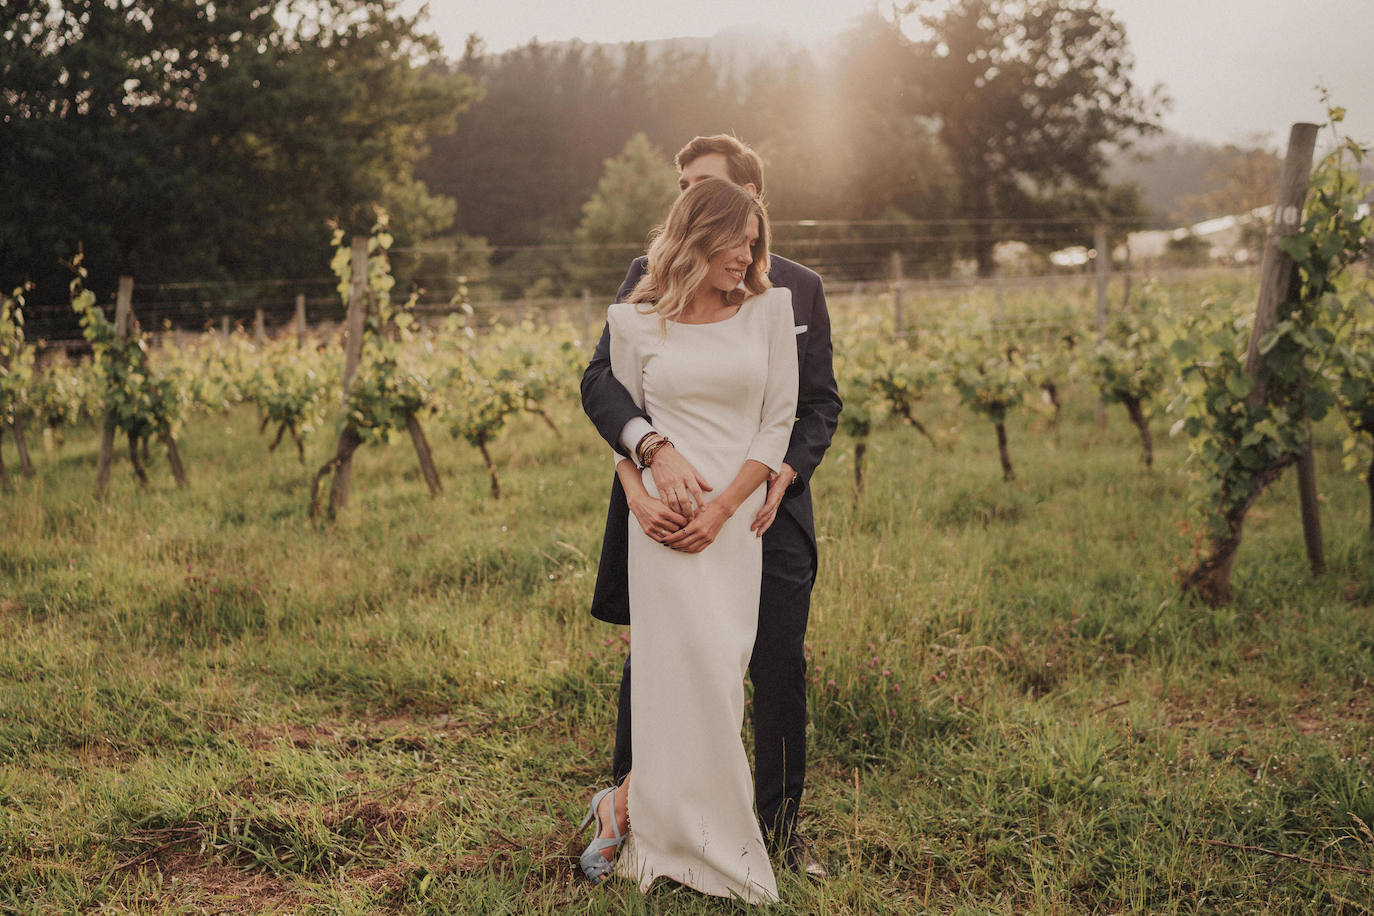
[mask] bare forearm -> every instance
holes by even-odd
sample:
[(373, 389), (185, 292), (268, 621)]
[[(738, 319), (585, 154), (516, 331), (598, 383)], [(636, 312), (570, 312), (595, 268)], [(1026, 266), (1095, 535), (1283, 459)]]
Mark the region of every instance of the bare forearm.
[(632, 460), (623, 459), (616, 464), (616, 473), (629, 500), (639, 496), (647, 496), (648, 492), (644, 486), (640, 470)]
[(763, 463), (750, 459), (746, 461), (733, 480), (713, 501), (721, 503), (733, 515), (743, 501), (767, 481), (772, 471)]

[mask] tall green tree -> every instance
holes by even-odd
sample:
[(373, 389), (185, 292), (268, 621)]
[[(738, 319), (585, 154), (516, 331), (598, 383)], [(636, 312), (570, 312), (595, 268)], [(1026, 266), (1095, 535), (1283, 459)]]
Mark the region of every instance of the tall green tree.
[[(1015, 225), (991, 221), (1056, 215), (1056, 202), (1086, 199), (1106, 191), (1104, 175), (1109, 147), (1127, 145), (1137, 136), (1156, 130), (1163, 101), (1158, 90), (1146, 95), (1132, 81), (1133, 60), (1122, 23), (1096, 0), (957, 0), (934, 11), (917, 13), (931, 37), (915, 45), (910, 76), (921, 110), (940, 119), (940, 137), (958, 174), (960, 209), (971, 221), (973, 252), (981, 275), (992, 274), (994, 245), (1015, 231)], [(928, 0), (907, 6), (907, 14), (931, 8)]]
[(651, 229), (662, 223), (678, 192), (676, 171), (664, 153), (650, 142), (643, 133), (635, 133), (619, 153), (605, 162), (603, 174), (592, 197), (583, 206), (583, 217), (576, 234), (580, 254), (577, 275), (584, 285), (602, 298), (613, 295), (622, 281), (631, 260), (644, 252)]
[(403, 14), (398, 0), (65, 0), (15, 0), (0, 11), (0, 117), (6, 131), (0, 161), (5, 183), (0, 224), (0, 276), (38, 280), (35, 300), (53, 299), (67, 288), (57, 262), (84, 244), (93, 289), (109, 289), (118, 273), (131, 273), (144, 283), (195, 278), (271, 279), (323, 273), (329, 258), (327, 222), (334, 218), (352, 230), (369, 226), (375, 203), (389, 208), (401, 240), (426, 235), (452, 221), (452, 202), (432, 195), (415, 180), (413, 166), (430, 134), (452, 128), (456, 114), (475, 95), (469, 80), (427, 67), (440, 54), (437, 40), (422, 31), (420, 17)]

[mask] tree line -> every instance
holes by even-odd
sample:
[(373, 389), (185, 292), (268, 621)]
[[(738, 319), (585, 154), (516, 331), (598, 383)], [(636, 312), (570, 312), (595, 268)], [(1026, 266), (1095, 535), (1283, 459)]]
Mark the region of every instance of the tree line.
[[(689, 42), (654, 45), (531, 44), (494, 56), (473, 36), (453, 70), (478, 84), (484, 96), (461, 116), (457, 133), (435, 140), (418, 174), (457, 201), (456, 231), (485, 238), (498, 248), (531, 242), (640, 245), (659, 213), (647, 213), (606, 233), (595, 226), (601, 204), (588, 194), (614, 171), (607, 158), (619, 154), (619, 171), (643, 177), (649, 150), (664, 164), (686, 140), (699, 133), (732, 132), (758, 148), (768, 164), (768, 197), (775, 220), (946, 220), (939, 238), (907, 242), (907, 263), (919, 272), (942, 274), (954, 257), (974, 257), (981, 272), (991, 273), (993, 246), (1004, 237), (1047, 236), (1045, 220), (1055, 220), (1053, 247), (1090, 239), (1094, 219), (1140, 217), (1144, 212), (1135, 189), (1110, 185), (1105, 177), (1108, 152), (1156, 130), (1164, 100), (1134, 85), (1124, 27), (1094, 0), (1048, 0), (1027, 4), (988, 0), (960, 0), (936, 15), (913, 11), (931, 37), (914, 42), (903, 32), (902, 19), (871, 14), (857, 18), (828, 55), (804, 50), (728, 55)], [(595, 258), (577, 250), (561, 257), (545, 251), (498, 253), (498, 272), (508, 292), (524, 277), (545, 276), (574, 283)], [(599, 194), (629, 192), (614, 182)], [(658, 180), (672, 190), (671, 170)], [(892, 236), (891, 226), (868, 236)]]
[[(185, 298), (213, 295), (214, 281), (269, 282), (327, 275), (330, 222), (355, 233), (372, 222), (375, 204), (389, 211), (400, 251), (421, 243), (431, 255), (396, 260), (400, 280), (464, 271), (505, 295), (604, 287), (643, 240), (673, 192), (670, 154), (696, 133), (735, 132), (765, 155), (772, 215), (778, 220), (948, 221), (939, 231), (901, 241), (912, 274), (941, 275), (957, 256), (991, 272), (993, 245), (1005, 237), (1040, 239), (1047, 247), (1091, 240), (1091, 223), (1108, 216), (1120, 227), (1143, 212), (1136, 190), (1106, 181), (1107, 153), (1157, 129), (1163, 99), (1136, 86), (1124, 27), (1095, 0), (960, 0), (932, 13), (925, 5), (857, 18), (828, 54), (798, 50), (728, 56), (688, 45), (529, 45), (492, 55), (474, 35), (456, 60), (447, 59), (419, 16), (405, 14), (400, 0), (63, 0), (15, 0), (0, 13), (0, 117), (10, 142), (0, 145), (0, 170), (6, 185), (0, 217), (0, 280), (37, 284), (29, 298), (41, 336), (46, 306), (64, 312), (68, 262), (82, 245), (91, 288), (107, 296), (117, 274), (134, 274), (142, 285), (191, 280)], [(852, 226), (833, 231), (860, 242), (890, 237), (890, 226)], [(928, 37), (913, 41), (901, 26), (918, 19)], [(647, 180), (653, 190), (633, 195), (628, 185)]]

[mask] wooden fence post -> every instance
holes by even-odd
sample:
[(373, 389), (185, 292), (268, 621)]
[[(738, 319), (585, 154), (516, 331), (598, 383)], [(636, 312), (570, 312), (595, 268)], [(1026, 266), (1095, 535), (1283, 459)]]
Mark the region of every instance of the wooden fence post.
[(304, 294), (297, 294), (295, 298), (295, 319), (298, 345), (299, 349), (305, 347), (306, 327), (306, 298)]
[(254, 319), (254, 329), (256, 345), (260, 348), (266, 343), (265, 326), (263, 309), (260, 307), (255, 308)]
[(342, 377), (341, 394), (341, 406), (346, 404), (349, 390), (360, 361), (367, 308), (366, 298), (367, 264), (367, 238), (358, 236), (352, 238), (350, 289), (345, 325), (345, 363)]
[[(1318, 126), (1307, 123), (1294, 123), (1291, 128), (1288, 146), (1281, 172), (1273, 221), (1265, 243), (1256, 313), (1247, 349), (1244, 370), (1254, 384), (1245, 402), (1251, 406), (1262, 404), (1267, 396), (1261, 373), (1265, 357), (1259, 350), (1260, 341), (1276, 326), (1278, 306), (1289, 294), (1293, 265), (1291, 258), (1279, 247), (1280, 239), (1297, 232), (1310, 178)], [(1184, 590), (1197, 591), (1208, 603), (1217, 604), (1229, 596), (1231, 575), (1242, 538), (1245, 516), (1264, 488), (1279, 476), (1286, 461), (1259, 471), (1252, 493), (1225, 513), (1226, 532), (1214, 538), (1209, 554), (1184, 578)], [(1304, 505), (1303, 518), (1309, 558), (1320, 558), (1321, 548), (1314, 475), (1300, 472), (1299, 488)]]
[[(1263, 403), (1266, 393), (1260, 381), (1264, 355), (1259, 352), (1260, 341), (1276, 326), (1278, 305), (1289, 296), (1293, 266), (1291, 258), (1279, 249), (1279, 242), (1283, 237), (1297, 233), (1300, 226), (1314, 154), (1317, 125), (1298, 123), (1291, 128), (1288, 149), (1280, 179), (1279, 196), (1276, 204), (1272, 229), (1266, 241), (1256, 313), (1246, 355), (1245, 370), (1255, 383), (1246, 401), (1252, 406)], [(1313, 574), (1325, 572), (1324, 552), (1316, 487), (1315, 465), (1311, 441), (1311, 425), (1308, 421), (1308, 443), (1300, 451), (1296, 460), (1301, 515), (1307, 556)]]
[(1003, 275), (1000, 266), (994, 266), (995, 293), (996, 297), (996, 313), (998, 322), (1003, 322), (1006, 318), (1005, 308), (1004, 281)]
[(1124, 244), (1125, 256), (1123, 268), (1123, 279), (1122, 308), (1123, 312), (1130, 308), (1130, 303), (1132, 280), (1132, 273), (1131, 252), (1129, 238), (1129, 233), (1127, 231)]
[[(1099, 344), (1105, 340), (1107, 329), (1107, 292), (1111, 254), (1105, 224), (1098, 223), (1095, 227), (1094, 235), (1096, 280), (1096, 301), (1095, 320), (1097, 340)], [(1099, 393), (1095, 403), (1095, 418), (1098, 428), (1105, 428), (1107, 420), (1104, 401)]]
[(226, 343), (230, 338), (230, 320), (228, 314), (223, 314), (221, 317), (221, 337)]
[[(113, 413), (107, 410), (105, 415), (97, 467), (96, 484), (96, 499), (102, 498), (109, 479), (116, 426)], [(118, 286), (114, 327), (117, 340), (122, 342), (127, 339), (129, 329), (133, 283), (133, 278), (129, 276), (120, 276), (118, 282)]]
[(1266, 393), (1260, 377), (1264, 356), (1259, 351), (1260, 341), (1276, 326), (1278, 305), (1287, 297), (1293, 265), (1291, 258), (1278, 247), (1282, 238), (1296, 233), (1299, 227), (1314, 155), (1317, 125), (1295, 122), (1290, 132), (1289, 143), (1281, 174), (1272, 226), (1265, 243), (1256, 313), (1246, 353), (1245, 370), (1255, 384), (1247, 398), (1247, 403), (1253, 406), (1263, 403)]
[(901, 252), (894, 250), (891, 254), (891, 287), (893, 298), (894, 335), (898, 338), (905, 337), (904, 293), (905, 289), (905, 282)]
[[(346, 322), (345, 361), (341, 390), (341, 406), (346, 407), (349, 393), (360, 363), (367, 308), (368, 238), (354, 235), (351, 246), (351, 268), (349, 301)], [(360, 441), (350, 422), (346, 424), (337, 448), (338, 462), (331, 481), (330, 500), (330, 515), (334, 514), (347, 505), (351, 481), (351, 457)]]

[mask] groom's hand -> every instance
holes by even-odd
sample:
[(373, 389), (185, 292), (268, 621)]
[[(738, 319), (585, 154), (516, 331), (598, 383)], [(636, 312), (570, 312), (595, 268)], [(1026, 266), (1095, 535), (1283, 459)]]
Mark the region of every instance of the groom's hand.
[(786, 490), (797, 476), (797, 472), (786, 463), (782, 463), (779, 472), (769, 480), (766, 499), (751, 525), (751, 529), (758, 537), (762, 537), (775, 520), (776, 514)]
[(704, 492), (710, 492), (712, 488), (690, 463), (672, 444), (664, 445), (653, 457), (650, 469), (659, 497), (668, 508), (690, 520), (695, 517), (705, 503)]

